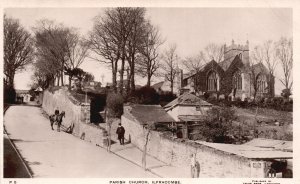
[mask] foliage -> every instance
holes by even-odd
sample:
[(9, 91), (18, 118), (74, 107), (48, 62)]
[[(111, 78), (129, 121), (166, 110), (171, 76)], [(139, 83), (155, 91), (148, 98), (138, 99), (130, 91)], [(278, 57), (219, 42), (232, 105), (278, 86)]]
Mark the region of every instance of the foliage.
[(217, 100), (217, 99), (213, 97), (210, 97), (205, 100), (212, 104), (217, 105), (229, 107), (251, 108), (259, 107), (262, 108), (272, 109), (281, 111), (285, 111), (292, 112), (293, 110), (293, 100), (287, 100), (282, 97), (264, 98), (258, 99), (255, 101), (248, 101), (246, 98), (244, 101), (240, 101), (242, 100), (238, 98), (234, 101), (223, 99), (221, 99)]
[(174, 94), (170, 92), (163, 92), (165, 93), (160, 93), (160, 100), (159, 104), (163, 107), (164, 106), (170, 102), (177, 98), (178, 97)]
[(145, 86), (146, 87), (143, 87), (134, 91), (131, 95), (130, 99), (129, 97), (129, 102), (140, 104), (149, 104), (147, 105), (154, 104), (159, 104), (160, 98), (159, 94), (156, 92), (154, 88)]
[(281, 96), (285, 98), (289, 98), (290, 95), (292, 95), (291, 90), (292, 89), (283, 89), (281, 95)]
[(107, 117), (112, 118), (120, 118), (123, 113), (123, 105), (124, 101), (122, 96), (121, 94), (112, 92), (107, 95), (106, 103), (107, 107)]
[(16, 96), (16, 92), (14, 88), (13, 87), (4, 85), (4, 103), (15, 103)]
[(207, 138), (207, 140), (211, 140), (212, 142), (223, 143), (231, 143), (232, 140), (229, 137), (230, 133), (233, 129), (233, 125), (232, 122), (235, 118), (236, 120), (235, 112), (232, 108), (222, 107), (213, 107), (212, 109), (208, 111), (208, 120), (204, 122), (204, 127), (203, 125), (202, 132), (203, 136)]

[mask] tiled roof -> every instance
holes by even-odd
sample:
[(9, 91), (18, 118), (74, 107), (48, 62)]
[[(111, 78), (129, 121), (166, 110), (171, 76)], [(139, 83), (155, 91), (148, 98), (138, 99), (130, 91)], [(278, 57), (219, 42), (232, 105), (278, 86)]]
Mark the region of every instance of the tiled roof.
[(174, 107), (178, 105), (183, 105), (202, 106), (211, 106), (213, 105), (205, 101), (193, 94), (189, 93), (184, 93), (177, 98), (166, 105), (165, 104), (164, 108), (169, 108)]
[(142, 124), (146, 124), (150, 122), (175, 122), (175, 120), (159, 105), (145, 105), (135, 104), (133, 105), (125, 106), (124, 113), (125, 117), (127, 115), (133, 116), (134, 118), (135, 119)]

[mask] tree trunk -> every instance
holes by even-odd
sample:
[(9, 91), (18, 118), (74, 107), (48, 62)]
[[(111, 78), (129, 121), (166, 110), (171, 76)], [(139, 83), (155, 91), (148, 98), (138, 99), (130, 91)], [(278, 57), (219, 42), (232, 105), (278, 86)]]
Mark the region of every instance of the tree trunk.
[(127, 70), (127, 78), (126, 91), (127, 95), (129, 95), (130, 91), (130, 85), (131, 73), (129, 67)]
[(149, 73), (147, 76), (147, 87), (150, 87), (151, 85), (151, 75)]
[(172, 80), (170, 81), (171, 85), (171, 92), (173, 95), (173, 82), (175, 81)]
[(9, 87), (14, 87), (14, 82), (15, 72), (11, 72), (9, 75), (8, 79), (8, 83)]
[(107, 142), (108, 140), (107, 145), (107, 151), (110, 152), (111, 152), (111, 121), (108, 117), (108, 113), (106, 109), (105, 111), (105, 117), (106, 121), (105, 119), (106, 124), (107, 138)]
[(69, 76), (69, 90), (71, 90), (71, 86), (72, 76)]
[(125, 58), (122, 58), (122, 60), (120, 72), (120, 79), (119, 88), (120, 94), (123, 94), (124, 83), (123, 79), (124, 75), (124, 68), (125, 62)]
[(57, 86), (61, 85), (60, 84), (60, 74), (58, 72), (57, 77)]
[(147, 146), (149, 141), (150, 129), (149, 127), (146, 133), (144, 146), (142, 160), (142, 166), (144, 169), (145, 171), (146, 169), (146, 164), (147, 150)]
[(130, 88), (131, 86), (131, 92), (134, 92), (135, 90), (135, 63), (134, 59), (135, 61), (134, 57), (135, 59), (135, 54), (132, 54), (131, 57), (130, 69), (131, 71), (131, 79), (130, 84), (131, 82)]
[(112, 87), (115, 93), (117, 90), (116, 86), (117, 84), (117, 61), (116, 61), (112, 63)]

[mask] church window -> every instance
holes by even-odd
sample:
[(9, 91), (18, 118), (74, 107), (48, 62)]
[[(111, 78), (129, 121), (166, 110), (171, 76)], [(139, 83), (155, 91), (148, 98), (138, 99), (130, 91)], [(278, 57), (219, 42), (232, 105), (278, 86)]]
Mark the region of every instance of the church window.
[(216, 72), (213, 71), (209, 73), (207, 81), (207, 87), (208, 91), (217, 91), (218, 89), (219, 78)]
[(266, 90), (267, 85), (266, 84), (266, 76), (264, 75), (260, 75), (258, 76), (257, 85), (257, 91), (260, 93), (264, 93)]
[(241, 90), (242, 90), (242, 77), (240, 72), (236, 72), (233, 76), (233, 85), (234, 89)]

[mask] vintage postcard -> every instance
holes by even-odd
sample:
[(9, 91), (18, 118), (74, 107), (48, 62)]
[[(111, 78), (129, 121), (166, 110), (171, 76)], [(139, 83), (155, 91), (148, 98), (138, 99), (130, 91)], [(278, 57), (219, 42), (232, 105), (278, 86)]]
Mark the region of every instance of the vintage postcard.
[(1, 34), (2, 41), (3, 99), (3, 148), (1, 152), (2, 184), (41, 183), (169, 184), (213, 183), (264, 184), (281, 184), (300, 183), (297, 163), (299, 156), (297, 129), (297, 91), (299, 84), (297, 80), (297, 60), (299, 56), (299, 2), (295, 1), (252, 1), (220, 1), (211, 2), (198, 1), (188, 2), (179, 1), (103, 2), (73, 2), (21, 1), (5, 2), (1, 10), (3, 28)]

